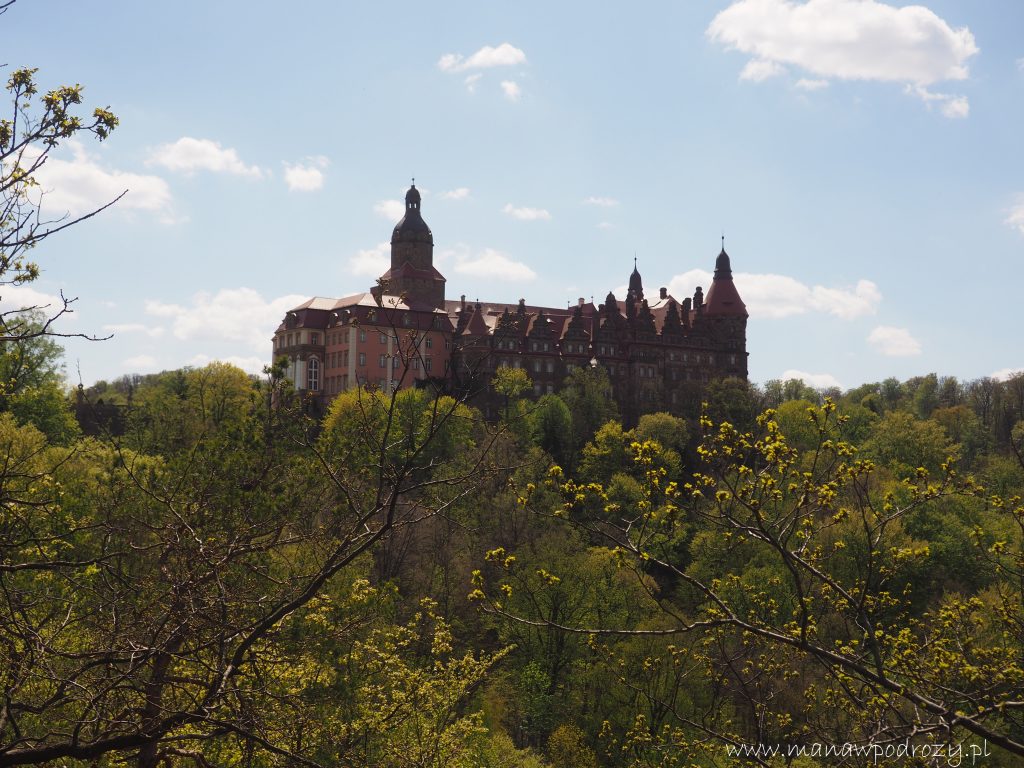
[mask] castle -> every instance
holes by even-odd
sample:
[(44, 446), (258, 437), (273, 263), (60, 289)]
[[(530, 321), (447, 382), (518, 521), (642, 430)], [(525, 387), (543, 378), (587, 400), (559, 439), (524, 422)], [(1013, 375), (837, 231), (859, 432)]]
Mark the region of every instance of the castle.
[(466, 397), (489, 417), (497, 416), (497, 396), (488, 384), (499, 366), (526, 369), (536, 396), (556, 392), (575, 367), (605, 367), (624, 421), (631, 424), (643, 413), (663, 410), (682, 415), (693, 415), (707, 382), (715, 378), (747, 377), (746, 309), (733, 281), (730, 260), (723, 247), (716, 260), (714, 278), (705, 296), (700, 286), (692, 297), (678, 301), (664, 288), (648, 299), (635, 264), (622, 304), (610, 291), (600, 306), (581, 298), (573, 308), (558, 308), (516, 304), (445, 299), (445, 278), (433, 265), (433, 234), (421, 214), (421, 196), (414, 184), (405, 195), (405, 216), (395, 225), (391, 240), (391, 265), (370, 291), (336, 299), (315, 297), (288, 311), (273, 337), (273, 357), (286, 358), (288, 379), (320, 410), (337, 394), (358, 385), (391, 391), (408, 386), (434, 386), (437, 390)]

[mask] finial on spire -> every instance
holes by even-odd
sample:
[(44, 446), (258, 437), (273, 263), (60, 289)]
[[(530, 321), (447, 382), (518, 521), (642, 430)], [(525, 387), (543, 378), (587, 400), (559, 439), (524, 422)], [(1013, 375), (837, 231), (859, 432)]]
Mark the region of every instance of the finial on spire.
[(412, 186), (415, 186), (415, 179), (414, 175), (411, 179), (411, 182)]

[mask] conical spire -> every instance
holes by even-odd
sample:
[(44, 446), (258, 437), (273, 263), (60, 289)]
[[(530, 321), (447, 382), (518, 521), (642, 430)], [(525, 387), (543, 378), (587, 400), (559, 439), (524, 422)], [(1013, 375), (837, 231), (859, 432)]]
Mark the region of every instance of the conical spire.
[(722, 248), (716, 259), (714, 277), (705, 299), (704, 312), (710, 315), (723, 315), (746, 316), (747, 312), (744, 304), (734, 284), (730, 257), (724, 249), (724, 235), (722, 241)]
[(634, 269), (630, 276), (629, 283), (628, 294), (626, 295), (632, 294), (637, 302), (638, 301), (642, 300), (644, 296), (641, 276), (638, 270), (636, 257), (634, 257)]

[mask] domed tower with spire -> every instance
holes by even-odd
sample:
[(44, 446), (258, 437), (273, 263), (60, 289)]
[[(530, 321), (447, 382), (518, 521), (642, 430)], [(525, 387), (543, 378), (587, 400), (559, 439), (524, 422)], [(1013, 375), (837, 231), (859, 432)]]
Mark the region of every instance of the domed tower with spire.
[(742, 376), (746, 377), (746, 345), (745, 332), (748, 313), (733, 280), (730, 258), (725, 250), (723, 235), (721, 251), (716, 259), (713, 281), (704, 300), (703, 314), (711, 324), (716, 334), (730, 349), (729, 354), (742, 363)]
[(445, 279), (433, 264), (433, 240), (431, 231), (421, 214), (421, 195), (414, 182), (405, 195), (405, 214), (394, 228), (391, 240), (391, 268), (380, 278), (382, 293), (393, 296), (403, 297), (406, 304), (412, 308), (445, 308)]

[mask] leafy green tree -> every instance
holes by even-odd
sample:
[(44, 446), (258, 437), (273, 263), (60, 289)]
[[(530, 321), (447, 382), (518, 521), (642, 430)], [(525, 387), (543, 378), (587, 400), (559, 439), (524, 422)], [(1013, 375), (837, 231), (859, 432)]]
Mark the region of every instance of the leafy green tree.
[[(0, 765), (126, 760), (141, 768), (182, 760), (269, 765), (401, 764), (401, 755), (416, 754), (428, 765), (471, 765), (471, 747), (486, 736), (469, 702), (497, 656), (457, 652), (446, 624), (429, 609), (415, 622), (384, 623), (365, 608), (370, 593), (353, 585), (372, 568), (377, 551), (393, 532), (421, 526), (472, 492), (480, 461), (458, 420), (471, 414), (455, 401), (430, 402), (417, 392), (376, 401), (382, 415), (370, 469), (358, 473), (333, 446), (366, 445), (348, 435), (329, 435), (319, 445), (310, 440), (311, 423), (285, 404), (269, 411), (246, 377), (227, 367), (218, 366), (164, 379), (162, 407), (175, 408), (191, 430), (169, 442), (135, 440), (161, 449), (158, 456), (130, 450), (131, 436), (110, 445), (87, 439), (72, 447), (51, 446), (39, 431), (0, 414), (0, 453), (8, 457), (0, 481), (5, 513), (0, 519), (0, 669), (5, 714), (0, 719)], [(331, 622), (331, 642), (313, 641), (303, 622)], [(362, 736), (339, 743), (330, 723), (362, 727)], [(475, 458), (456, 467), (451, 457), (466, 450)]]
[(584, 734), (578, 727), (571, 725), (561, 725), (552, 732), (547, 745), (548, 756), (555, 765), (565, 768), (597, 768), (597, 758), (592, 749), (587, 745)]
[(560, 465), (567, 465), (572, 461), (573, 437), (572, 415), (564, 400), (556, 394), (547, 394), (541, 397), (529, 413), (529, 420), (531, 437), (534, 443), (545, 451)]
[[(607, 493), (599, 483), (582, 485), (554, 471), (549, 481), (561, 491), (561, 505), (537, 513), (559, 516), (580, 533), (608, 542), (619, 569), (645, 580), (653, 573), (677, 587), (670, 601), (652, 589), (635, 609), (661, 611), (664, 626), (550, 615), (502, 594), (521, 588), (502, 573), (481, 577), (474, 595), (487, 612), (538, 631), (543, 626), (597, 642), (617, 638), (647, 639), (655, 645), (644, 668), (690, 669), (717, 692), (709, 701), (680, 700), (663, 691), (661, 701), (671, 720), (652, 731), (648, 714), (639, 711), (632, 725), (609, 725), (618, 753), (631, 755), (630, 765), (686, 765), (721, 754), (708, 743), (806, 742), (878, 744), (904, 740), (984, 740), (998, 755), (996, 764), (1011, 765), (1024, 754), (1023, 725), (1016, 703), (1024, 693), (1022, 597), (1024, 530), (1020, 497), (1000, 497), (943, 461), (934, 476), (915, 460), (908, 476), (896, 481), (842, 438), (843, 427), (833, 401), (806, 414), (818, 435), (805, 453), (792, 446), (770, 410), (759, 418), (757, 431), (747, 433), (705, 421), (700, 464), (688, 483), (664, 483), (650, 442), (633, 459), (644, 471), (643, 496), (630, 517), (592, 522), (587, 513), (592, 498)], [(898, 432), (919, 436), (926, 447), (908, 449), (928, 465), (949, 443), (938, 424), (895, 411), (881, 420), (868, 442), (875, 454), (900, 457), (890, 466), (909, 465), (903, 446), (888, 450)], [(681, 563), (668, 543), (681, 525), (697, 525), (690, 563)], [(556, 561), (530, 563), (552, 585), (562, 584)], [(954, 557), (970, 563), (956, 575), (946, 564)]]
[(655, 440), (663, 449), (674, 451), (681, 456), (685, 453), (689, 440), (689, 428), (685, 419), (663, 412), (642, 415), (635, 430), (637, 437), (642, 440)]
[(716, 422), (728, 422), (740, 429), (750, 429), (760, 409), (760, 397), (756, 389), (745, 380), (736, 378), (714, 379), (705, 388), (704, 397), (706, 412), (709, 418)]
[(988, 445), (989, 439), (980, 420), (968, 406), (962, 404), (937, 409), (932, 412), (931, 418), (942, 426), (949, 440), (958, 447), (958, 454), (969, 467), (985, 449)]
[(610, 421), (618, 419), (618, 408), (612, 396), (611, 382), (603, 366), (575, 368), (566, 378), (561, 395), (572, 416), (574, 447), (578, 450), (589, 441), (601, 426)]
[(0, 412), (10, 412), (22, 424), (32, 424), (44, 432), (52, 441), (65, 444), (78, 435), (78, 425), (68, 405), (64, 390), (63, 349), (51, 338), (36, 333), (44, 327), (46, 319), (39, 311), (23, 313), (21, 321), (25, 334), (23, 339), (0, 341)]
[(937, 472), (947, 459), (956, 455), (956, 448), (950, 441), (942, 427), (934, 421), (918, 419), (903, 410), (887, 414), (876, 423), (863, 447), (864, 453), (900, 475), (912, 473), (919, 467)]

